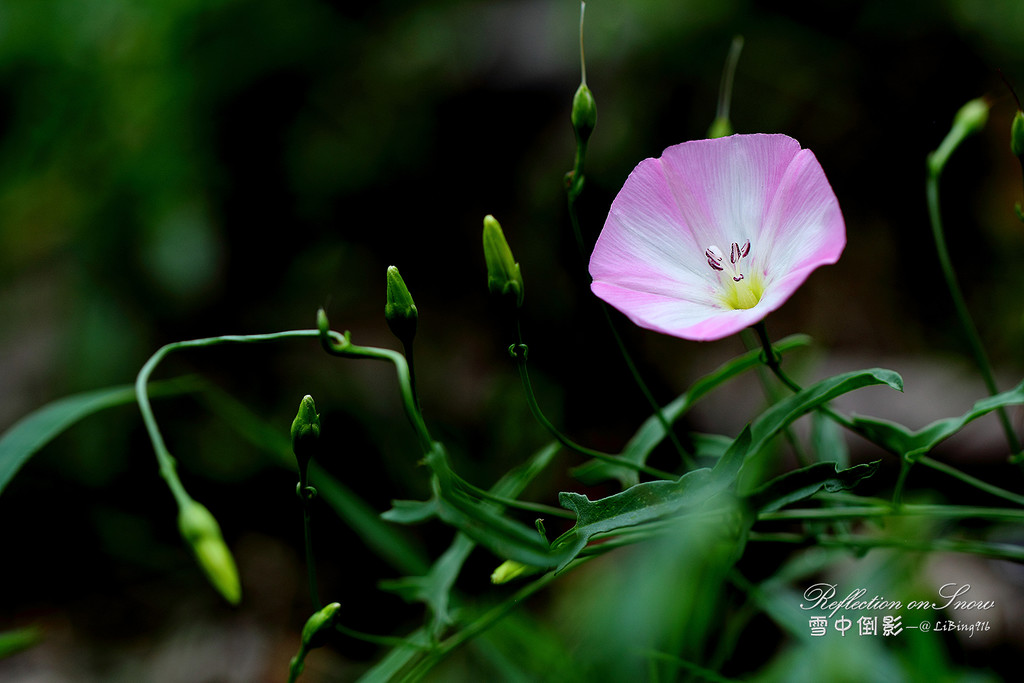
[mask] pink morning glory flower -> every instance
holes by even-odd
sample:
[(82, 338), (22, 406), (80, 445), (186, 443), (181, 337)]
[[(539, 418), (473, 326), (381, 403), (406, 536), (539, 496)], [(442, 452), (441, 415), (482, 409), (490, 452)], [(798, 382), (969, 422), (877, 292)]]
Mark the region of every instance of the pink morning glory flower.
[(818, 266), (835, 263), (845, 247), (845, 226), (838, 202), (815, 156), (790, 137), (779, 134), (751, 134), (687, 142), (667, 148), (659, 159), (645, 159), (634, 169), (614, 201), (589, 263), (593, 292), (642, 327), (695, 341), (721, 339), (757, 322), (782, 305)]

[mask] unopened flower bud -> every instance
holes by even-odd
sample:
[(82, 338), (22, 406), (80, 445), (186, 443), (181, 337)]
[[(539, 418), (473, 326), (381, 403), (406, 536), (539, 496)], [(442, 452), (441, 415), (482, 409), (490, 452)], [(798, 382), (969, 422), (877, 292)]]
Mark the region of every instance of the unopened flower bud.
[(305, 658), (309, 651), (323, 645), (327, 634), (333, 627), (335, 617), (340, 608), (340, 604), (336, 602), (328, 605), (319, 610), (308, 619), (302, 631), (302, 635), (299, 652), (291, 659), (289, 673), (289, 683), (294, 683), (303, 672)]
[(305, 395), (301, 401), (297, 414), (292, 423), (290, 432), (293, 452), (298, 460), (300, 472), (304, 472), (309, 462), (315, 454), (317, 450), (321, 424), (319, 416), (316, 411), (314, 401), (311, 396)]
[(968, 137), (982, 130), (988, 119), (989, 103), (983, 98), (977, 98), (964, 104), (954, 117), (953, 124), (949, 132), (937, 149), (928, 156), (927, 162), (930, 173), (936, 176), (941, 172), (953, 151)]
[(389, 328), (396, 337), (406, 345), (411, 343), (416, 333), (418, 317), (418, 312), (411, 295), (396, 266), (389, 266), (387, 270), (387, 278), (385, 318)]
[(184, 539), (191, 547), (196, 558), (208, 579), (220, 594), (232, 605), (237, 605), (241, 598), (241, 588), (237, 569), (232, 556), (224, 541), (217, 521), (205, 506), (193, 500), (189, 500), (179, 511), (178, 521), (179, 531)]
[(512, 560), (506, 560), (493, 571), (491, 577), (492, 584), (503, 584), (511, 581), (525, 574), (537, 572), (537, 568)]
[(961, 128), (963, 137), (965, 137), (980, 132), (984, 127), (987, 121), (989, 113), (989, 104), (984, 98), (977, 98), (968, 102), (962, 106), (955, 116), (953, 126)]
[(497, 295), (514, 297), (517, 307), (522, 305), (524, 294), (524, 285), (519, 266), (515, 261), (499, 223), (493, 216), (489, 215), (484, 218), (483, 239), (483, 246), (488, 274), (488, 287), (490, 292)]
[(307, 621), (302, 630), (302, 642), (308, 650), (320, 647), (324, 644), (327, 635), (333, 627), (335, 617), (341, 606), (335, 602), (327, 605), (312, 615)]
[(1013, 154), (1024, 161), (1024, 112), (1018, 110), (1013, 119), (1011, 125), (1011, 130), (1010, 147)]
[(580, 142), (584, 144), (588, 141), (596, 125), (597, 115), (596, 102), (591, 91), (585, 83), (581, 83), (574, 96), (571, 114), (571, 120), (573, 128)]

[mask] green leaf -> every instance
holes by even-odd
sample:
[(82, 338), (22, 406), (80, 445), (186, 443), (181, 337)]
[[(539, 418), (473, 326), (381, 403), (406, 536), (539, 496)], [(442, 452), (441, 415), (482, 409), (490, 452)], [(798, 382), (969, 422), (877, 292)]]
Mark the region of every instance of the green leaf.
[(34, 626), (0, 632), (0, 660), (36, 646), (43, 638), (43, 633), (41, 629)]
[(875, 474), (882, 460), (877, 460), (870, 463), (861, 464), (845, 469), (840, 469), (838, 463), (817, 463), (782, 474), (759, 488), (746, 497), (753, 509), (762, 512), (770, 512), (796, 501), (809, 497), (823, 488), (828, 492), (833, 492), (851, 489), (861, 481)]
[[(19, 420), (0, 437), (0, 493), (24, 464), (37, 452), (59, 435), (80, 420), (104, 409), (136, 402), (135, 386), (124, 385), (75, 394), (47, 404)], [(185, 393), (196, 389), (197, 383), (189, 378), (180, 378), (151, 384), (150, 391), (151, 396), (164, 396)]]
[(429, 636), (424, 628), (420, 628), (410, 634), (405, 638), (409, 645), (405, 646), (396, 646), (382, 659), (358, 679), (358, 683), (388, 683), (397, 679), (398, 674), (407, 671), (415, 664), (417, 660), (422, 658), (426, 648), (430, 646)]
[[(715, 470), (704, 468), (689, 472), (676, 481), (657, 480), (638, 484), (617, 494), (593, 501), (580, 494), (569, 492), (560, 492), (559, 501), (562, 506), (577, 513), (577, 524), (556, 540), (551, 548), (559, 558), (557, 572), (561, 570), (579, 554), (595, 534), (605, 533), (700, 509), (706, 511), (708, 501), (728, 488), (734, 480), (722, 472), (733, 471), (729, 466), (720, 471), (716, 465)], [(750, 446), (750, 429), (746, 427), (719, 462), (742, 461)]]
[(813, 449), (818, 461), (825, 462), (834, 461), (837, 466), (845, 468), (849, 465), (849, 451), (843, 436), (842, 430), (838, 424), (822, 412), (814, 412), (811, 417), (811, 441)]
[(951, 437), (972, 421), (1000, 408), (1012, 405), (1024, 404), (1024, 381), (1011, 390), (977, 401), (971, 409), (961, 416), (942, 419), (936, 421), (917, 431), (912, 431), (901, 425), (880, 418), (860, 417), (853, 418), (855, 425), (869, 434), (872, 439), (896, 453), (901, 454), (910, 459), (926, 454), (947, 438)]
[[(434, 515), (461, 530), (449, 548), (424, 575), (410, 576), (380, 583), (382, 589), (396, 592), (406, 600), (424, 602), (431, 609), (432, 621), (428, 632), (437, 639), (445, 627), (454, 621), (449, 610), (452, 589), (465, 561), (478, 541), (502, 557), (519, 558), (505, 553), (522, 551), (521, 543), (529, 547), (524, 551), (534, 560), (539, 552), (546, 561), (539, 566), (549, 566), (547, 545), (536, 532), (501, 515), (501, 506), (480, 498), (475, 488), (452, 471), (441, 444), (435, 444), (435, 449), (426, 460), (434, 472), (433, 483), (435, 494), (429, 501), (394, 501), (394, 507), (382, 516), (392, 521), (422, 521)], [(527, 462), (504, 475), (490, 490), (491, 494), (505, 498), (516, 498), (535, 476), (548, 466), (560, 449), (560, 445), (553, 442), (533, 455)]]
[[(754, 349), (725, 363), (712, 372), (696, 380), (686, 392), (664, 407), (662, 411), (665, 420), (671, 425), (689, 411), (697, 402), (716, 388), (745, 372), (762, 364), (760, 349)], [(644, 422), (625, 446), (620, 457), (636, 464), (645, 464), (650, 454), (666, 437), (665, 429), (657, 416), (653, 415)], [(621, 467), (600, 461), (592, 461), (573, 469), (573, 475), (584, 483), (592, 484), (611, 479), (620, 481), (624, 489), (634, 485), (639, 481), (637, 470)], [(811, 338), (804, 335), (792, 335), (775, 344), (776, 351), (784, 353), (809, 344)]]
[[(773, 405), (758, 417), (751, 425), (752, 441), (748, 458), (755, 458), (768, 443), (786, 427), (801, 416), (846, 393), (863, 387), (875, 385), (887, 385), (899, 391), (903, 389), (902, 377), (890, 370), (876, 368), (840, 374), (820, 381)], [(732, 461), (728, 466), (738, 469), (743, 464)]]
[[(438, 515), (442, 520), (464, 532), (472, 539), (488, 548), (499, 557), (541, 567), (552, 566), (548, 545), (533, 528), (517, 522), (503, 515), (501, 506), (480, 498), (472, 486), (459, 477), (448, 465), (446, 452), (439, 443), (435, 443), (433, 449), (425, 460), (434, 472), (432, 484), (438, 503)], [(492, 493), (508, 498), (510, 491), (514, 496), (525, 487), (526, 481), (523, 476), (511, 473), (493, 487)], [(553, 445), (542, 451), (549, 458), (559, 449)], [(539, 472), (539, 467), (527, 467), (527, 473)]]

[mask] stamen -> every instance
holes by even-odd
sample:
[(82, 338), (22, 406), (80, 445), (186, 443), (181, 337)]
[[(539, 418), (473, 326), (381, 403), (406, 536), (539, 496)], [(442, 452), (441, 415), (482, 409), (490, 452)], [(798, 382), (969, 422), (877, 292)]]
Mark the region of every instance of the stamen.
[(734, 265), (741, 257), (739, 243), (733, 242), (731, 246), (730, 260)]

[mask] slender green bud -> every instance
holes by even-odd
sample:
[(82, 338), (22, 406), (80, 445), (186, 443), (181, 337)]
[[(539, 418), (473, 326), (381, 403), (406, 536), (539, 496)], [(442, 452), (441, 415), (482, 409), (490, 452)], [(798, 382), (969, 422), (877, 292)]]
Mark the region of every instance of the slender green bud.
[(294, 683), (304, 671), (304, 660), (309, 651), (323, 645), (327, 634), (333, 625), (336, 614), (340, 608), (340, 604), (336, 602), (324, 607), (312, 615), (307, 621), (302, 632), (302, 637), (298, 653), (291, 659), (289, 671), (289, 683)]
[(483, 239), (483, 247), (488, 273), (488, 287), (490, 292), (497, 295), (514, 297), (517, 306), (522, 306), (524, 295), (524, 286), (519, 264), (515, 261), (499, 223), (493, 216), (488, 215), (484, 218)]
[(395, 336), (406, 345), (411, 344), (417, 330), (418, 312), (411, 295), (397, 267), (389, 266), (387, 270), (387, 278), (385, 319), (390, 329)]
[(950, 131), (937, 149), (928, 156), (928, 170), (934, 176), (938, 176), (941, 172), (954, 150), (968, 137), (983, 130), (988, 118), (989, 104), (984, 98), (977, 98), (964, 104), (955, 116)]
[(968, 102), (962, 106), (955, 116), (953, 126), (955, 128), (961, 128), (963, 132), (961, 136), (965, 137), (980, 132), (986, 125), (989, 113), (989, 103), (983, 98), (977, 98)]
[(572, 105), (571, 120), (574, 130), (581, 144), (587, 143), (596, 125), (597, 117), (596, 102), (591, 91), (585, 83), (581, 83), (574, 96)]
[(191, 499), (179, 509), (178, 521), (179, 531), (184, 539), (191, 547), (196, 558), (208, 579), (220, 594), (232, 605), (237, 605), (241, 598), (241, 588), (237, 569), (232, 556), (224, 541), (217, 521), (205, 506)]
[(536, 573), (539, 569), (513, 560), (506, 560), (493, 571), (491, 577), (491, 583), (500, 585), (511, 581), (521, 576)]
[(300, 472), (303, 476), (310, 460), (314, 457), (317, 450), (320, 433), (320, 418), (316, 411), (314, 401), (311, 396), (305, 395), (301, 401), (297, 414), (292, 423), (290, 432), (293, 452), (298, 460)]
[(1018, 110), (1013, 119), (1011, 125), (1011, 140), (1010, 145), (1012, 153), (1024, 162), (1024, 112)]
[(333, 628), (335, 618), (341, 607), (339, 603), (335, 602), (327, 605), (312, 615), (307, 621), (302, 630), (302, 644), (308, 649), (314, 649), (323, 646), (327, 635)]

